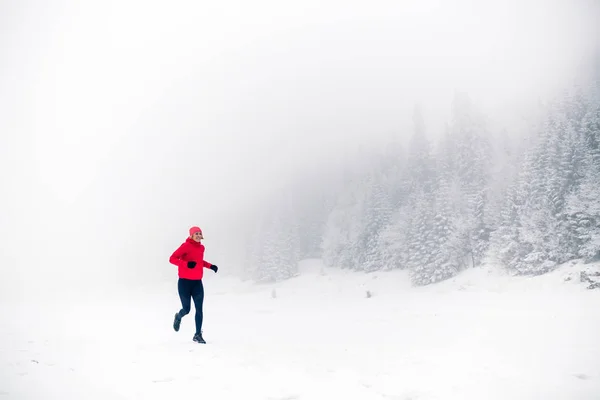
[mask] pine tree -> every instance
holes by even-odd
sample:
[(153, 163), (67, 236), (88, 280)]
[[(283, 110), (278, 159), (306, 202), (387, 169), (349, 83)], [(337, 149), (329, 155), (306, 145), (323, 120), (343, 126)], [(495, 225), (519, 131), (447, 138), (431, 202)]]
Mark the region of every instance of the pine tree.
[(489, 180), (491, 153), (490, 144), (487, 138), (487, 131), (483, 119), (473, 107), (468, 96), (458, 93), (454, 99), (452, 124), (450, 126), (450, 134), (455, 144), (455, 176), (459, 185), (459, 192), (456, 198), (460, 222), (460, 226), (455, 227), (458, 243), (466, 247), (456, 250), (466, 258), (470, 258), (472, 266), (480, 264), (487, 249), (491, 229), (487, 224), (487, 187)]
[(364, 270), (370, 272), (384, 268), (384, 261), (383, 256), (378, 245), (380, 241), (380, 234), (388, 225), (392, 210), (388, 193), (382, 185), (380, 176), (376, 176), (374, 170), (374, 174), (367, 179), (367, 196), (365, 204), (364, 217), (364, 226), (361, 231), (362, 235), (362, 246), (360, 262)]
[(255, 273), (255, 280), (262, 282), (280, 281), (297, 275), (298, 271), (298, 263), (300, 259), (299, 234), (297, 227), (297, 221), (291, 196), (286, 194), (279, 200), (266, 216), (262, 233), (262, 243), (260, 247), (260, 258)]
[(326, 222), (322, 242), (323, 260), (326, 265), (334, 267), (353, 269), (360, 269), (361, 245), (360, 241), (365, 219), (363, 213), (365, 209), (366, 193), (361, 185), (356, 183), (346, 187), (338, 197), (338, 199)]
[(414, 199), (409, 205), (410, 218), (406, 233), (406, 266), (409, 268), (413, 282), (420, 284), (431, 283), (432, 269), (433, 255), (440, 249), (437, 247), (438, 242), (434, 235), (434, 202), (432, 194), (427, 194), (421, 190), (415, 194)]
[(387, 270), (396, 269), (404, 269), (408, 267), (409, 250), (408, 243), (410, 228), (413, 224), (414, 214), (414, 205), (405, 204), (391, 214), (389, 224), (383, 229), (378, 237), (376, 247), (376, 251), (381, 261), (383, 268)]
[(588, 109), (582, 119), (581, 130), (585, 151), (581, 159), (578, 188), (567, 195), (566, 205), (568, 219), (577, 251), (577, 256), (589, 260), (599, 259), (600, 255), (600, 122), (600, 91), (592, 90), (588, 97)]

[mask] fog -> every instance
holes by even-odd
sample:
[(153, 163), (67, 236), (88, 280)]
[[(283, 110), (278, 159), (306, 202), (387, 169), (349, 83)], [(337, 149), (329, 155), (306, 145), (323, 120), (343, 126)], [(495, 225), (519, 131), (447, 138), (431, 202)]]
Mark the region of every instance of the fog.
[(238, 270), (243, 261), (244, 225), (253, 204), (263, 201), (284, 181), (308, 168), (314, 169), (367, 145), (383, 145), (392, 138), (401, 140), (410, 134), (411, 113), (416, 102), (422, 105), (432, 136), (441, 131), (455, 90), (466, 91), (489, 116), (517, 118), (538, 99), (549, 96), (585, 64), (599, 37), (597, 22), (600, 8), (597, 1), (349, 1), (157, 2), (135, 1), (73, 2), (4, 1), (0, 5), (0, 174), (1, 178), (0, 291), (29, 297), (37, 291), (66, 290), (73, 287), (110, 288), (117, 284), (142, 284), (175, 278), (174, 266), (168, 264), (168, 256), (185, 239), (188, 227), (197, 224), (204, 229), (207, 258), (226, 273)]

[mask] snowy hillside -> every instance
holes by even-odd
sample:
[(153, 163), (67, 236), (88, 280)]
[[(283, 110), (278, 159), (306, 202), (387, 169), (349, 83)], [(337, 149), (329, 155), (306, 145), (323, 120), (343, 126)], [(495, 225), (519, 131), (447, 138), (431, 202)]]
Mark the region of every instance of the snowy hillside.
[(0, 399), (159, 399), (176, 398), (292, 400), (327, 399), (396, 399), (400, 400), (467, 399), (600, 399), (600, 290), (587, 290), (578, 278), (582, 265), (566, 265), (551, 273), (535, 278), (515, 278), (499, 275), (499, 269), (474, 269), (436, 285), (412, 288), (406, 271), (360, 273), (324, 268), (317, 260), (302, 263), (300, 276), (279, 284), (257, 284), (242, 282), (219, 274), (206, 276), (204, 346), (192, 342), (193, 318), (187, 315), (178, 334), (171, 329), (172, 317), (179, 305), (174, 283), (141, 289), (134, 292), (91, 294), (86, 302), (74, 303), (58, 299), (27, 303), (3, 303), (0, 309)]

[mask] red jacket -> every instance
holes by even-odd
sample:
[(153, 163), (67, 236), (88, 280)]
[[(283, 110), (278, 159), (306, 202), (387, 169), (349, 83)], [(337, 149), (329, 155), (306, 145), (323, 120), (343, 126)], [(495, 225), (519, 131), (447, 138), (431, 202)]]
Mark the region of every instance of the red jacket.
[[(178, 266), (178, 276), (181, 278), (193, 280), (201, 280), (203, 276), (203, 268), (210, 268), (212, 264), (204, 261), (205, 246), (197, 242), (190, 238), (187, 238), (185, 242), (170, 256), (169, 262), (177, 266)], [(187, 261), (194, 261), (198, 264), (192, 269), (187, 267)]]

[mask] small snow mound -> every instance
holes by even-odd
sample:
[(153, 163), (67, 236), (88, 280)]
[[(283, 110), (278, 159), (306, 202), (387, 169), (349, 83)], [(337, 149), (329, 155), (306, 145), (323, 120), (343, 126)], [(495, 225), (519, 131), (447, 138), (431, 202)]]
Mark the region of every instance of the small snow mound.
[(304, 259), (299, 262), (298, 266), (298, 270), (300, 275), (305, 275), (309, 274), (316, 275), (322, 275), (325, 271), (325, 267), (321, 259)]

